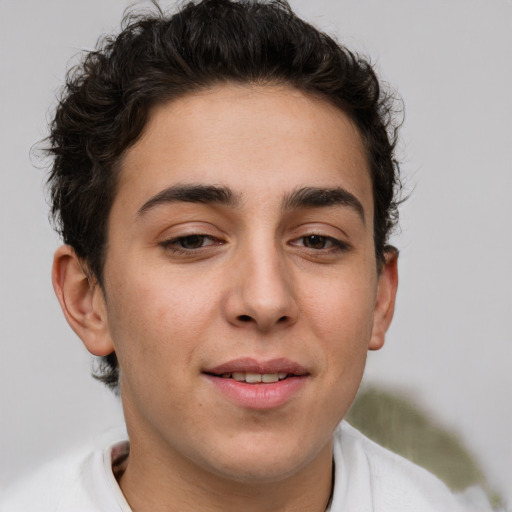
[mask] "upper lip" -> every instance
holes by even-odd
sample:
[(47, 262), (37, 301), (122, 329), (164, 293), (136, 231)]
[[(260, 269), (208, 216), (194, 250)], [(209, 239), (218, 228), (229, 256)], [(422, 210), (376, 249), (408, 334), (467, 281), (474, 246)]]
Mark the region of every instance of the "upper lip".
[(209, 374), (220, 375), (228, 373), (243, 372), (261, 374), (269, 374), (284, 373), (296, 375), (307, 375), (309, 372), (301, 365), (286, 358), (279, 358), (263, 361), (252, 358), (245, 357), (231, 360), (214, 367), (209, 368), (203, 371)]

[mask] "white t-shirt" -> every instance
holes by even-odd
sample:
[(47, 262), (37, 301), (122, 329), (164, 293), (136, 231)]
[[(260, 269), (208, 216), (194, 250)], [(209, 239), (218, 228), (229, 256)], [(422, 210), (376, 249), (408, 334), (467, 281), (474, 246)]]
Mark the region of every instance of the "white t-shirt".
[[(334, 434), (335, 483), (329, 512), (490, 512), (490, 506), (472, 508), (455, 497), (442, 482), (430, 473), (407, 460), (381, 447), (364, 436), (346, 422), (342, 422)], [(85, 449), (45, 465), (33, 475), (11, 487), (0, 500), (0, 512), (132, 512), (114, 477), (112, 465), (119, 464), (128, 451), (128, 440), (120, 438), (101, 447)]]

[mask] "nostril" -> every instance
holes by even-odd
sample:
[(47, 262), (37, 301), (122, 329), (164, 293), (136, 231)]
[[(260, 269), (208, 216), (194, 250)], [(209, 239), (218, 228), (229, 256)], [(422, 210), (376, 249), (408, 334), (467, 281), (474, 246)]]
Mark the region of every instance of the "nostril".
[(239, 318), (240, 321), (245, 322), (249, 322), (251, 321), (251, 317), (248, 315), (240, 315)]
[(288, 317), (287, 316), (283, 316), (278, 319), (278, 323), (283, 323), (287, 321), (288, 319)]

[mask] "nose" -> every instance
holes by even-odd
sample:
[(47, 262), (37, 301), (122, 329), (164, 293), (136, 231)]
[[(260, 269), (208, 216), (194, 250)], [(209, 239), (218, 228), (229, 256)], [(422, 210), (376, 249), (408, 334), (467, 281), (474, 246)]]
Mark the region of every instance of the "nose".
[(280, 255), (276, 248), (265, 250), (259, 249), (247, 251), (240, 256), (234, 267), (230, 269), (230, 278), (231, 284), (225, 304), (225, 311), (229, 323), (239, 327), (253, 327), (263, 332), (267, 332), (277, 328), (289, 326), (297, 321), (298, 308), (294, 292), (293, 277), (284, 260), (284, 255)]

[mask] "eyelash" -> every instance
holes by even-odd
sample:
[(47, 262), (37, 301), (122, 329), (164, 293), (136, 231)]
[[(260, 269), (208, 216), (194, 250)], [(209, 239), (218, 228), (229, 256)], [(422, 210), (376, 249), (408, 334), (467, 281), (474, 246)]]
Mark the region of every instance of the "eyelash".
[(325, 243), (329, 243), (333, 245), (330, 247), (312, 248), (305, 245), (299, 246), (307, 250), (316, 251), (336, 252), (341, 251), (345, 251), (349, 250), (351, 246), (347, 243), (340, 240), (332, 237), (319, 234), (312, 233), (298, 238), (292, 241), (292, 245), (298, 245), (294, 243), (299, 240), (304, 241), (307, 239), (310, 239), (314, 237), (319, 239)]
[[(169, 250), (175, 254), (191, 254), (206, 247), (219, 245), (223, 245), (224, 242), (210, 235), (198, 234), (189, 235), (178, 237), (165, 241), (160, 244), (164, 249)], [(313, 233), (295, 239), (290, 242), (290, 245), (300, 247), (306, 250), (330, 252), (346, 251), (350, 249), (350, 245), (338, 239), (328, 236)], [(322, 247), (318, 248), (308, 247), (306, 244), (300, 245), (295, 242), (304, 240), (315, 238), (324, 245), (331, 244), (331, 247)], [(191, 241), (196, 238), (201, 244), (197, 247), (184, 247), (183, 244), (187, 241)], [(204, 244), (207, 240), (213, 243)]]
[[(190, 254), (203, 248), (216, 245), (221, 245), (224, 243), (222, 241), (214, 237), (209, 235), (199, 234), (192, 234), (190, 235), (182, 236), (161, 242), (161, 246), (165, 249), (170, 251), (176, 254)], [(195, 238), (200, 239), (202, 243), (206, 240), (213, 242), (206, 245), (201, 244), (199, 247), (191, 248), (183, 247), (183, 242), (190, 240)]]

